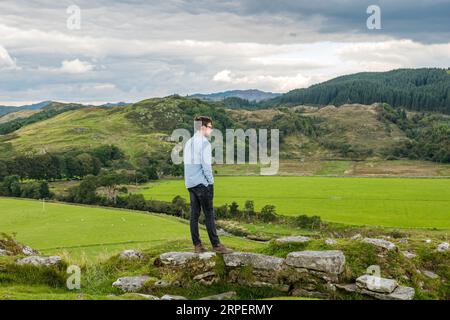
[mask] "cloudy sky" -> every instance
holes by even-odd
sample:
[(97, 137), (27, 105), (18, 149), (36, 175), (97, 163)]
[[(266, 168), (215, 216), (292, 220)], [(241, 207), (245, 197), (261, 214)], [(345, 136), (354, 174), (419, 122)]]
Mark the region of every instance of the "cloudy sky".
[[(450, 0), (383, 0), (377, 1), (355, 0), (327, 1), (295, 0), (167, 0), (163, 1), (131, 0), (114, 1), (98, 0), (55, 1), (51, 0), (1, 0), (0, 5), (0, 105), (17, 105), (46, 100), (73, 101), (87, 103), (98, 103), (124, 101), (131, 102), (154, 96), (163, 96), (175, 93), (181, 94), (204, 93), (235, 89), (257, 88), (265, 91), (284, 92), (295, 88), (304, 87), (341, 75), (363, 71), (382, 71), (406, 67), (450, 67)], [(368, 30), (366, 22), (369, 15), (366, 8), (371, 5), (378, 5), (381, 11), (381, 29)], [(80, 10), (80, 30), (72, 27), (77, 24), (72, 12), (67, 8), (75, 4)]]

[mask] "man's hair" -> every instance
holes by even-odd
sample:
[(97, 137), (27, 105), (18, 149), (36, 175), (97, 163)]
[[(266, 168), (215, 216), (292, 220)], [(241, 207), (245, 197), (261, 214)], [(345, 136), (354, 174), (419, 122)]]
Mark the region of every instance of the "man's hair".
[(210, 122), (212, 125), (212, 119), (210, 117), (204, 116), (196, 116), (194, 120), (196, 124), (196, 128), (197, 130), (200, 129), (201, 126), (207, 126)]

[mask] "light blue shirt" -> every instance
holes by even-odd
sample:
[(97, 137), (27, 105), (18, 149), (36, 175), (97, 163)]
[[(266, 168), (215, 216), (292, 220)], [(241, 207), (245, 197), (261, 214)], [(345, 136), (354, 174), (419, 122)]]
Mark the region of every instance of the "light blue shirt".
[(184, 147), (184, 152), (183, 156), (184, 164), (185, 186), (188, 188), (194, 187), (200, 184), (207, 186), (214, 183), (212, 168), (212, 152), (211, 145), (207, 138), (198, 132), (196, 132), (186, 143)]

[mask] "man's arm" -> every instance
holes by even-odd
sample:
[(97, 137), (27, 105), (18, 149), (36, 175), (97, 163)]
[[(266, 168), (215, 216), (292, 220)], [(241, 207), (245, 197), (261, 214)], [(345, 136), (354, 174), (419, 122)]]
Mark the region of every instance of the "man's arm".
[(203, 173), (209, 185), (212, 185), (214, 182), (212, 168), (212, 154), (211, 145), (209, 141), (205, 141), (202, 146), (202, 150), (201, 163)]

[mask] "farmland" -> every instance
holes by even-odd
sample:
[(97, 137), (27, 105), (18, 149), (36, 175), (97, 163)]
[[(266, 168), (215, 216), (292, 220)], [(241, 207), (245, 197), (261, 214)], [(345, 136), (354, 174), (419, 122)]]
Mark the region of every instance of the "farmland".
[[(450, 228), (450, 180), (446, 179), (375, 178), (291, 177), (273, 176), (269, 177), (255, 176), (239, 177), (215, 177), (215, 205), (230, 204), (235, 201), (242, 207), (246, 200), (253, 200), (255, 204), (255, 209), (260, 210), (263, 205), (270, 204), (276, 205), (277, 214), (290, 215), (318, 215), (326, 221), (355, 225), (367, 225), (406, 228), (431, 228), (446, 229)], [(140, 190), (147, 199), (170, 200), (177, 195), (187, 198), (188, 194), (184, 186), (183, 180), (166, 180), (148, 184)]]

